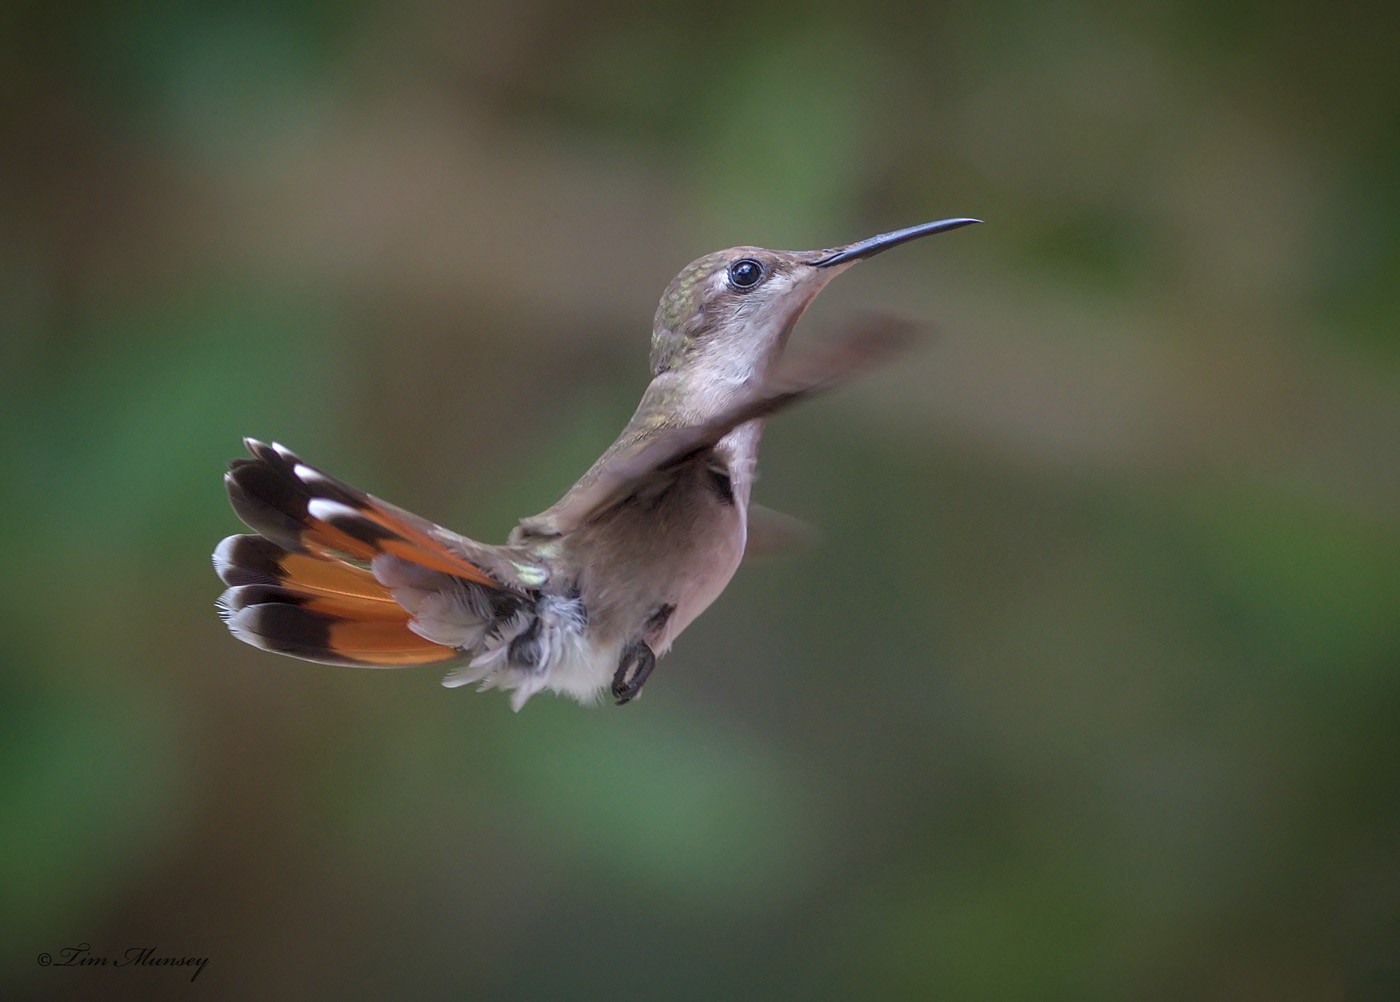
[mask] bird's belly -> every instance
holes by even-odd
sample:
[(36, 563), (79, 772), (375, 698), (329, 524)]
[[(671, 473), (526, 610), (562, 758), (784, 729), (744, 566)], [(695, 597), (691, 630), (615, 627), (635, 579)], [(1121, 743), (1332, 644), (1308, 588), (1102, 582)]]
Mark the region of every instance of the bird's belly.
[(589, 614), (590, 632), (598, 637), (644, 638), (658, 655), (665, 652), (677, 636), (719, 596), (742, 561), (746, 537), (745, 497), (731, 503), (710, 492), (680, 490), (650, 505), (625, 508), (590, 535), (587, 545), (576, 551), (585, 570), (582, 595)]
[(709, 607), (728, 585), (742, 560), (746, 534), (745, 520), (742, 513), (732, 508), (735, 523), (716, 535), (712, 545), (693, 555), (674, 584), (675, 608), (655, 646), (657, 653), (664, 653), (688, 625)]

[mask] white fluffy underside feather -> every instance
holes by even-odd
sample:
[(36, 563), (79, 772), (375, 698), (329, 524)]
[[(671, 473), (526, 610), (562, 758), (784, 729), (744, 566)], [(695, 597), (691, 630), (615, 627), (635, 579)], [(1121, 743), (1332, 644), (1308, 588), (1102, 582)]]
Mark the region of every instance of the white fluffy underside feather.
[[(535, 694), (545, 689), (571, 697), (581, 703), (596, 703), (608, 688), (620, 656), (620, 645), (599, 649), (587, 640), (581, 605), (578, 600), (545, 595), (530, 613), (522, 612), (489, 632), (477, 654), (467, 663), (452, 670), (443, 680), (443, 686), (456, 687), (479, 683), (479, 692), (494, 688), (512, 692), (511, 705), (517, 712)], [(509, 659), (512, 642), (530, 627), (533, 619), (539, 621), (535, 638), (539, 659), (533, 667), (521, 667)]]
[[(453, 688), (477, 683), (481, 692), (492, 688), (511, 692), (511, 707), (518, 712), (534, 694), (547, 689), (586, 704), (598, 701), (608, 689), (620, 655), (620, 643), (597, 647), (586, 637), (586, 619), (578, 599), (544, 595), (530, 610), (523, 609), (508, 619), (494, 622), (489, 603), (479, 589), (451, 576), (431, 571), (389, 555), (379, 555), (371, 565), (375, 576), (411, 615), (409, 629), (428, 640), (473, 654), (470, 660), (447, 673), (442, 685)], [(515, 664), (510, 657), (512, 643), (537, 622), (533, 645), (537, 653), (533, 666)]]

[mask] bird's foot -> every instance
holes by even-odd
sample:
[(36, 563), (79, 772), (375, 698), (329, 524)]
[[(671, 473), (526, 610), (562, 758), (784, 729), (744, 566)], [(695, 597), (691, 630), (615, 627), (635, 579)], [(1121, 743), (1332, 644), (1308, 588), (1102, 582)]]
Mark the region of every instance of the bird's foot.
[(611, 692), (619, 706), (629, 702), (638, 696), (655, 666), (656, 661), (655, 654), (645, 642), (638, 640), (632, 642), (624, 649), (611, 686)]

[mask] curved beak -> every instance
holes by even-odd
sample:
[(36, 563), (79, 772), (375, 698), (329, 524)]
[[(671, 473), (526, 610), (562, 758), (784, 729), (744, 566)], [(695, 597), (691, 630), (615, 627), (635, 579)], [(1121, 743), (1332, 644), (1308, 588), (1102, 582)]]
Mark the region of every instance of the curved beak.
[(981, 220), (970, 218), (951, 218), (918, 225), (882, 234), (842, 247), (821, 252), (818, 258), (807, 263), (813, 267), (824, 268), (865, 259), (892, 247), (929, 235), (946, 231), (981, 222)]

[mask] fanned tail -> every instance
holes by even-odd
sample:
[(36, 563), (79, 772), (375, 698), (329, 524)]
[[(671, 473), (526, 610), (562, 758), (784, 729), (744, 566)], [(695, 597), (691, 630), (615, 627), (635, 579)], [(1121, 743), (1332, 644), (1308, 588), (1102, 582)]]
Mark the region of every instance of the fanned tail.
[(215, 568), (228, 587), (217, 606), (233, 636), (261, 649), (326, 664), (352, 666), (397, 667), (448, 662), (460, 656), (456, 649), (429, 641), (409, 629), (410, 615), (367, 570), (339, 559), (286, 551), (267, 538), (253, 535), (230, 536), (221, 542), (214, 555)]
[(234, 637), (262, 649), (329, 665), (400, 667), (460, 661), (481, 638), (492, 620), (517, 608), (534, 570), (499, 558), (492, 551), (360, 491), (309, 466), (283, 446), (244, 440), (253, 458), (234, 460), (225, 479), (234, 510), (258, 535), (234, 535), (222, 541), (214, 553), (215, 569), (228, 588), (218, 601), (219, 610)]

